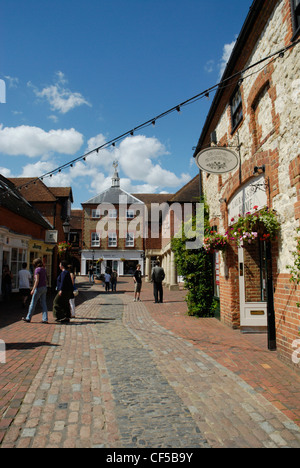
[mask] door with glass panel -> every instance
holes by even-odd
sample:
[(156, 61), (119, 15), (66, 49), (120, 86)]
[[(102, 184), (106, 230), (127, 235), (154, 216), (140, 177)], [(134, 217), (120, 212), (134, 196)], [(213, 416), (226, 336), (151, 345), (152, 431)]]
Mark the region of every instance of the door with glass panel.
[(238, 254), (239, 268), (240, 309), (240, 323), (241, 327), (267, 327), (267, 275), (266, 252), (266, 246), (264, 241), (257, 241), (251, 244), (247, 244), (239, 248)]

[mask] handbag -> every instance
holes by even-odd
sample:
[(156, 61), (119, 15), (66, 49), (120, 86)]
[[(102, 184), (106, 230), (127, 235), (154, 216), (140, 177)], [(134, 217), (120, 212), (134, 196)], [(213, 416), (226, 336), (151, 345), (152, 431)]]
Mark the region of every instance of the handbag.
[(79, 292), (77, 288), (75, 287), (77, 286), (74, 286), (73, 293), (74, 297), (78, 296)]

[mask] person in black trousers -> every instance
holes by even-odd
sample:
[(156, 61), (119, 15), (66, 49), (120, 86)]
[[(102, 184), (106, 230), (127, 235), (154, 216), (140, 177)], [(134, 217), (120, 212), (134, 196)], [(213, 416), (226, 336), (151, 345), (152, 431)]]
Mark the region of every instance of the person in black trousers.
[(165, 277), (165, 273), (163, 268), (160, 266), (160, 262), (156, 261), (154, 268), (153, 268), (151, 277), (153, 284), (153, 288), (155, 303), (163, 303), (163, 288), (162, 283)]

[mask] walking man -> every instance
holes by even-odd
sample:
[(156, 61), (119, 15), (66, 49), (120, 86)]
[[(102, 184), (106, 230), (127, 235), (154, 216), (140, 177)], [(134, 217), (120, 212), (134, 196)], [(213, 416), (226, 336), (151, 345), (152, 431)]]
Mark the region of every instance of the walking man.
[(160, 262), (156, 261), (154, 267), (152, 271), (152, 275), (151, 276), (153, 284), (153, 288), (155, 303), (163, 303), (163, 288), (162, 283), (165, 277), (165, 273), (163, 268), (160, 266)]

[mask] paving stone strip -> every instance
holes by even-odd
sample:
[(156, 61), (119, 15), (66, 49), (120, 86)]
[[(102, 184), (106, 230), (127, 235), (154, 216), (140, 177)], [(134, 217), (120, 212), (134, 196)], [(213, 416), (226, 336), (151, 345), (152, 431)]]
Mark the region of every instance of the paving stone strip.
[(152, 448), (180, 448), (184, 447), (205, 448), (210, 447), (202, 436), (198, 426), (193, 419), (191, 413), (158, 369), (153, 359), (152, 354), (133, 334), (128, 331), (122, 320), (123, 314), (123, 303), (115, 296), (110, 296), (108, 300), (111, 304), (102, 309), (102, 317), (105, 311), (105, 319), (115, 318), (107, 326), (104, 334), (98, 330), (102, 344), (107, 368), (110, 378), (115, 404), (116, 416), (121, 438), (122, 446), (126, 448)]
[(98, 294), (91, 291), (86, 293), (86, 300), (77, 307), (77, 316), (70, 325), (56, 325), (52, 340), (54, 346), (50, 346), (14, 420), (8, 430), (2, 444), (3, 448), (17, 447), (48, 448), (52, 447), (118, 448), (247, 447), (300, 447), (300, 429), (289, 419), (243, 381), (187, 341), (176, 336), (156, 323), (151, 317), (143, 303), (134, 303), (127, 294)]
[(300, 428), (261, 395), (257, 393), (244, 381), (203, 352), (197, 349), (189, 342), (176, 336), (171, 332), (158, 325), (151, 317), (143, 303), (132, 303), (128, 298), (124, 316), (124, 322), (128, 328), (150, 353), (158, 368), (179, 396), (184, 406), (188, 408), (201, 433), (212, 447), (227, 447), (276, 448), (291, 447), (300, 448)]

